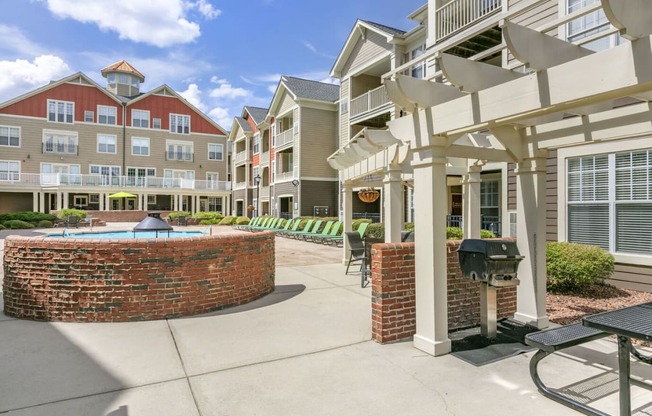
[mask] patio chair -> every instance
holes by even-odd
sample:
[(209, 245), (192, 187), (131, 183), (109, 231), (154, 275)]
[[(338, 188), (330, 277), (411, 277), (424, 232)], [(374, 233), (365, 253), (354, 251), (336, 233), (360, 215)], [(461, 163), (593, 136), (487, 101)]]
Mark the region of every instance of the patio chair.
[(78, 228), (80, 219), (78, 216), (74, 215), (69, 215), (71, 216), (68, 216), (65, 222), (65, 227), (70, 228), (75, 227), (73, 228)]
[(328, 221), (321, 232), (310, 233), (301, 235), (304, 241), (315, 241), (315, 238), (328, 235), (332, 226), (335, 222), (336, 221)]
[(183, 215), (180, 215), (177, 220), (177, 225), (180, 226), (187, 226), (187, 216)]
[[(369, 223), (361, 223), (358, 228), (356, 232), (358, 232), (360, 236), (361, 239), (364, 239), (367, 227), (368, 227)], [(344, 235), (341, 235), (337, 236), (337, 235), (330, 238), (330, 241), (335, 243), (336, 245), (343, 241)]]
[[(288, 231), (283, 234), (284, 237), (293, 238), (294, 235), (300, 233), (304, 230), (309, 230), (312, 226), (315, 220), (311, 219), (306, 222), (306, 223), (303, 230), (297, 230), (299, 229), (297, 228), (296, 230)], [(300, 220), (299, 223), (301, 222)]]
[[(287, 221), (286, 219), (285, 225), (280, 228), (273, 230), (275, 234), (280, 234), (284, 232), (289, 230), (291, 225), (293, 224), (293, 220), (289, 219)], [(281, 223), (282, 225), (282, 221), (278, 223)]]
[(414, 231), (401, 231), (401, 242), (414, 242)]
[(92, 226), (93, 217), (89, 215), (86, 216), (86, 217), (79, 220), (79, 225), (82, 226)]
[(250, 231), (262, 231), (267, 230), (274, 229), (280, 221), (282, 219), (278, 218), (270, 218), (270, 221), (268, 221), (261, 226), (259, 227), (254, 227), (250, 228)]
[(367, 279), (367, 265), (368, 261), (364, 242), (357, 231), (344, 232), (344, 235), (347, 240), (350, 252), (350, 256), (347, 265), (345, 274), (348, 274), (350, 265), (353, 263), (360, 262), (361, 283), (361, 287), (364, 287)]
[(303, 236), (309, 234), (313, 233), (317, 233), (323, 222), (323, 220), (316, 220), (313, 225), (311, 229), (307, 226), (306, 226), (303, 231), (296, 232), (291, 234), (290, 237), (296, 239), (303, 238)]
[(297, 218), (292, 225), (291, 228), (285, 229), (278, 232), (277, 234), (281, 236), (287, 236), (288, 233), (297, 232), (299, 227), (302, 220), (299, 218)]
[(233, 228), (240, 230), (246, 231), (247, 230), (251, 227), (257, 226), (257, 225), (262, 223), (263, 217), (253, 217), (248, 224), (236, 225), (233, 226)]
[(243, 228), (248, 231), (254, 231), (258, 229), (264, 228), (268, 226), (274, 218), (270, 217), (265, 218), (261, 217), (261, 221), (257, 222), (254, 226), (250, 223), (246, 228)]
[(341, 237), (339, 234), (342, 225), (342, 221), (336, 221), (332, 226), (330, 231), (327, 235), (321, 236), (317, 236), (313, 237), (313, 242), (325, 244), (330, 245), (332, 241), (337, 245), (339, 241), (342, 241)]

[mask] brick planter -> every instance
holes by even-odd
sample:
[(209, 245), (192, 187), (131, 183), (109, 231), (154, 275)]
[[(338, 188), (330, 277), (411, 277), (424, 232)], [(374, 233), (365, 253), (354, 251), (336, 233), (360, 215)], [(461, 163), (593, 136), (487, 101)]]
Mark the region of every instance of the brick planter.
[(6, 314), (13, 317), (44, 321), (113, 322), (163, 319), (200, 314), (250, 302), (273, 291), (275, 278), (274, 235), (270, 231), (252, 234), (241, 234), (162, 239), (83, 239), (9, 236), (5, 241), (3, 296)]
[[(372, 338), (378, 342), (385, 343), (412, 337), (416, 332), (415, 267), (414, 243), (375, 244), (372, 249)], [(448, 285), (448, 325), (449, 331), (480, 325), (480, 283), (463, 278), (457, 257), (457, 251), (461, 242), (457, 240), (448, 240), (447, 245)], [(498, 319), (513, 316), (516, 311), (516, 287), (497, 289), (497, 307)]]

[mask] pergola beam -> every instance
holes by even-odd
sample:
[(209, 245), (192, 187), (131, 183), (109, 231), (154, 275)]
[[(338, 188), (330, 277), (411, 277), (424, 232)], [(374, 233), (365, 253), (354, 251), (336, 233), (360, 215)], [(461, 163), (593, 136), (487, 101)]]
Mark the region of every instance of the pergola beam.
[(630, 40), (634, 40), (652, 35), (652, 25), (649, 24), (652, 22), (652, 11), (649, 0), (601, 0), (602, 6), (607, 17), (613, 26), (619, 29), (622, 36)]
[(440, 67), (447, 80), (465, 92), (474, 92), (522, 77), (526, 74), (516, 72), (496, 66), (459, 57), (450, 54), (442, 53), (436, 56)]

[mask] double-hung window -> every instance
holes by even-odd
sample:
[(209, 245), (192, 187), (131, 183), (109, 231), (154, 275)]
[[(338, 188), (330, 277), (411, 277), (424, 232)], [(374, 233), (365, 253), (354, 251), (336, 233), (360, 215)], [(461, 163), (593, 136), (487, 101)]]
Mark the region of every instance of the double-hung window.
[[(424, 78), (426, 74), (426, 65), (425, 60), (411, 67), (411, 76), (415, 78)], [(426, 50), (425, 43), (417, 47), (410, 52), (410, 60), (415, 59), (424, 54)]]
[(132, 112), (132, 127), (149, 128), (149, 120), (150, 112), (145, 110), (141, 110), (133, 109)]
[(0, 146), (16, 147), (20, 147), (20, 128), (18, 127), (4, 126), (0, 126)]
[(260, 143), (260, 135), (261, 134), (257, 133), (253, 136), (252, 143), (253, 141), (253, 154), (257, 154), (259, 153)]
[(74, 102), (61, 101), (55, 100), (47, 100), (48, 112), (48, 121), (53, 122), (63, 123), (67, 123), (72, 124), (74, 119)]
[(97, 153), (109, 153), (113, 154), (117, 153), (117, 137), (114, 135), (97, 134)]
[[(604, 31), (610, 29), (610, 23), (602, 9), (600, 9), (573, 20), (567, 24), (566, 31), (566, 39), (571, 42), (576, 42)], [(582, 45), (584, 47), (597, 51), (603, 50), (618, 45), (621, 41), (620, 37), (616, 34), (607, 36)], [(567, 14), (570, 14), (600, 1), (598, 0), (568, 0)]]
[(141, 156), (149, 156), (150, 152), (149, 148), (150, 148), (150, 138), (133, 137), (131, 138), (132, 148), (132, 155)]
[(43, 130), (43, 141), (42, 148), (44, 153), (68, 154), (73, 155), (78, 153), (78, 137), (76, 132), (68, 132), (52, 130)]
[(167, 153), (166, 151), (167, 160), (172, 161), (178, 161), (193, 162), (193, 142), (168, 141), (166, 142), (167, 148)]
[(97, 110), (98, 116), (98, 124), (117, 125), (117, 107), (105, 106), (99, 105)]
[(186, 134), (190, 134), (190, 116), (188, 115), (170, 114), (170, 133)]
[(209, 143), (208, 146), (208, 160), (220, 161), (223, 160), (223, 145), (221, 144)]
[(20, 165), (18, 161), (0, 160), (0, 181), (18, 180), (20, 175)]

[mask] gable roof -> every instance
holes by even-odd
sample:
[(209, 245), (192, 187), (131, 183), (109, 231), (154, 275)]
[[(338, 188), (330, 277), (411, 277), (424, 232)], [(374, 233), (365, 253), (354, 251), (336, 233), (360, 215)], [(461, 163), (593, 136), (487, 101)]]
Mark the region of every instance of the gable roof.
[(116, 71), (134, 74), (140, 78), (140, 82), (144, 82), (145, 78), (143, 74), (137, 70), (125, 60), (120, 60), (122, 61), (117, 62), (102, 69), (101, 72), (102, 76), (106, 76), (106, 73)]
[(305, 99), (329, 102), (333, 103), (339, 100), (339, 96), (340, 86), (338, 85), (303, 79), (287, 76), (282, 76), (280, 82), (284, 84), (289, 91), (299, 99)]
[(264, 121), (267, 114), (268, 110), (267, 108), (263, 108), (250, 106), (244, 106), (242, 115), (244, 118), (245, 112), (249, 114), (253, 120), (255, 125), (257, 125)]
[(393, 36), (402, 36), (406, 34), (407, 32), (402, 30), (391, 27), (377, 23), (365, 20), (359, 20), (362, 22), (366, 23), (383, 31), (384, 32)]
[(237, 123), (244, 132), (253, 132), (253, 130), (248, 122), (242, 117), (240, 117), (236, 116), (235, 118), (234, 116), (234, 121), (237, 122)]

